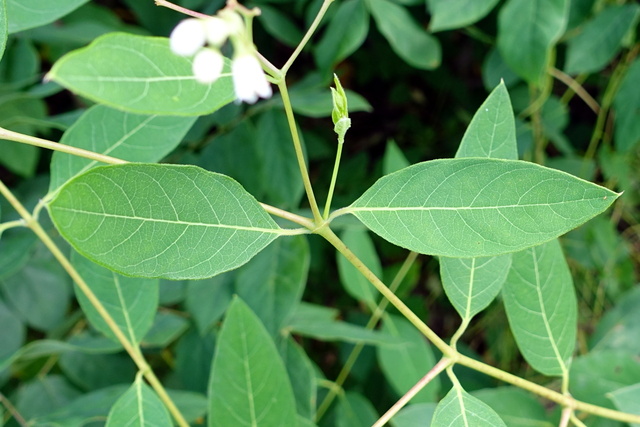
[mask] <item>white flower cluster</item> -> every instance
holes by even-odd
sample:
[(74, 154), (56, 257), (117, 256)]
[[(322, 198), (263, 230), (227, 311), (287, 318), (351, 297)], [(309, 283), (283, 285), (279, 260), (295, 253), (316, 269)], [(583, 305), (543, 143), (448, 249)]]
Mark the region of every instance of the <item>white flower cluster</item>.
[(220, 50), (221, 46), (229, 39), (233, 44), (234, 54), (232, 61), (232, 76), (237, 100), (249, 103), (254, 103), (260, 98), (269, 98), (272, 94), (272, 90), (253, 48), (252, 42), (248, 38), (243, 18), (237, 13), (229, 10), (222, 10), (218, 15), (202, 19), (190, 18), (182, 21), (175, 27), (170, 36), (170, 47), (173, 52), (182, 56), (194, 56), (192, 65), (194, 75), (197, 81), (206, 84), (213, 83), (221, 76), (224, 64), (224, 58)]

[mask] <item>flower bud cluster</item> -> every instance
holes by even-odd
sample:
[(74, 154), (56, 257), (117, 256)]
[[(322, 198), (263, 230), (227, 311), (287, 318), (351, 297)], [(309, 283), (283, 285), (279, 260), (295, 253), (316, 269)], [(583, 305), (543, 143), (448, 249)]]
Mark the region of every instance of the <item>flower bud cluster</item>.
[(234, 53), (231, 67), (234, 86), (237, 99), (248, 103), (254, 103), (260, 98), (269, 98), (272, 94), (272, 90), (258, 59), (243, 18), (237, 11), (223, 9), (215, 16), (200, 19), (196, 18), (190, 18), (182, 21), (175, 27), (170, 36), (170, 47), (173, 52), (179, 55), (189, 57), (193, 56), (192, 68), (195, 79), (204, 84), (214, 83), (222, 74), (224, 63), (224, 57), (219, 49), (230, 39), (234, 49)]

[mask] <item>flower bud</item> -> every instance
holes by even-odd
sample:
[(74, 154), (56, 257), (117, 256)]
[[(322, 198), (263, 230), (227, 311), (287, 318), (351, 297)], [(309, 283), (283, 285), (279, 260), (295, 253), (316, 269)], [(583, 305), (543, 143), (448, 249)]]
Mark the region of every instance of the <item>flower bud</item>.
[(348, 119), (348, 106), (346, 94), (338, 78), (334, 73), (334, 81), (336, 88), (331, 88), (332, 98), (333, 102), (332, 119), (335, 126), (342, 119)]
[(205, 28), (201, 20), (193, 18), (181, 21), (174, 29), (170, 36), (170, 47), (173, 52), (182, 56), (192, 56), (201, 48), (205, 45), (206, 39)]
[(210, 48), (203, 48), (195, 55), (192, 66), (195, 79), (201, 83), (208, 84), (217, 80), (221, 75), (224, 64), (224, 59), (222, 54), (218, 50)]
[(211, 45), (219, 48), (224, 44), (229, 36), (230, 32), (229, 24), (224, 20), (216, 16), (205, 19), (203, 23), (205, 28), (206, 38), (207, 42)]

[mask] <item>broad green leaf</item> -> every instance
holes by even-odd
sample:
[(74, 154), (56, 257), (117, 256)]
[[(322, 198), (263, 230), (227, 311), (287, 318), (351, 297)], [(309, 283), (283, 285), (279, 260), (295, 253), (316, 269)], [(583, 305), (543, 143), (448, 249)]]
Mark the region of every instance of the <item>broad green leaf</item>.
[(234, 281), (235, 277), (234, 272), (230, 272), (206, 279), (190, 281), (187, 286), (187, 293), (185, 301), (186, 309), (190, 314), (199, 332), (204, 335), (222, 316), (225, 312), (235, 290)]
[(419, 403), (417, 404), (409, 404), (399, 411), (392, 419), (392, 423), (393, 427), (430, 427), (432, 418), (435, 411), (436, 405), (435, 403)]
[[(193, 328), (189, 328), (179, 339), (175, 346), (175, 365), (174, 372), (175, 378), (179, 379), (180, 385), (186, 389), (204, 393), (206, 394), (208, 386), (208, 381), (210, 374), (211, 366), (214, 354), (216, 337), (214, 331), (209, 331), (202, 333)], [(208, 409), (208, 399), (204, 407)]]
[(558, 240), (554, 241), (513, 254), (512, 264), (502, 294), (510, 326), (520, 350), (533, 369), (550, 376), (565, 375), (568, 369), (568, 362), (574, 350), (577, 328), (577, 303), (571, 275)]
[(141, 377), (138, 377), (132, 385), (118, 400), (112, 408), (107, 418), (106, 427), (117, 427), (121, 426), (140, 427), (152, 426), (165, 427), (173, 426), (171, 419), (167, 410), (153, 390), (145, 384)]
[(217, 344), (209, 385), (209, 410), (208, 427), (240, 425), (288, 426), (295, 417), (296, 406), (292, 388), (282, 360), (271, 337), (258, 318), (241, 299), (235, 298), (227, 313)]
[(354, 214), (370, 229), (390, 242), (420, 253), (453, 257), (480, 257), (518, 251), (550, 240), (580, 225), (603, 211), (618, 197), (616, 193), (562, 172), (546, 168), (532, 163), (510, 160), (468, 158), (464, 159), (443, 159), (420, 163), (381, 178), (345, 211)]
[(61, 375), (39, 375), (30, 380), (22, 383), (13, 394), (12, 401), (18, 413), (27, 420), (52, 413), (79, 397), (80, 393), (77, 388), (73, 386)]
[(499, 0), (426, 0), (432, 16), (429, 28), (432, 32), (454, 29), (471, 25), (486, 16), (495, 6)]
[(379, 416), (371, 402), (365, 396), (356, 392), (348, 391), (339, 398), (336, 410), (336, 427), (368, 427), (374, 424), (378, 420)]
[(640, 340), (636, 339), (640, 334), (640, 316), (638, 313), (638, 307), (640, 307), (640, 287), (634, 287), (620, 297), (615, 307), (607, 311), (598, 324), (590, 340), (591, 352), (606, 350), (624, 350), (634, 354), (640, 354)]
[(290, 379), (296, 402), (297, 413), (302, 416), (311, 419), (315, 416), (317, 401), (317, 395), (318, 387), (313, 363), (303, 348), (296, 341), (293, 337), (290, 336), (286, 339), (282, 340), (279, 348), (280, 354), (287, 370)]
[(544, 407), (536, 397), (530, 393), (515, 387), (498, 387), (494, 388), (488, 388), (473, 392), (472, 395), (490, 406), (503, 420), (507, 427), (552, 427), (555, 425), (549, 421)]
[(265, 29), (269, 34), (271, 36), (292, 48), (296, 47), (303, 37), (303, 33), (291, 20), (287, 15), (275, 8), (265, 4), (260, 4), (260, 17), (258, 18), (258, 22), (263, 25)]
[[(174, 149), (180, 142), (197, 118), (186, 117), (147, 115), (139, 115), (116, 110), (100, 105), (96, 105), (86, 111), (64, 134), (59, 143), (134, 162), (155, 162), (160, 160)], [(100, 164), (93, 160), (56, 151), (53, 155), (51, 165), (51, 173), (50, 192), (54, 191), (71, 178)]]
[(464, 135), (455, 157), (459, 158), (466, 157), (481, 157), (514, 160), (518, 158), (514, 116), (509, 96), (505, 85), (502, 81), (491, 93), (475, 114)]
[(212, 84), (202, 84), (196, 81), (191, 68), (191, 59), (176, 55), (171, 52), (167, 38), (149, 37), (120, 33), (111, 33), (98, 38), (87, 47), (69, 53), (56, 62), (47, 77), (68, 89), (91, 100), (131, 112), (143, 114), (186, 115), (190, 116), (208, 114), (231, 102), (235, 99), (228, 62), (221, 77)]
[[(405, 319), (397, 316), (385, 315), (383, 323), (382, 331), (402, 339), (402, 344), (391, 346), (381, 346), (377, 348), (378, 359), (380, 363), (380, 367), (386, 378), (398, 395), (402, 396), (433, 368), (436, 361), (428, 342), (419, 331)], [(436, 377), (411, 399), (412, 403), (426, 403), (435, 401), (440, 391), (440, 379)]]
[(463, 319), (470, 319), (489, 305), (500, 292), (508, 274), (512, 258), (512, 253), (498, 256), (475, 258), (455, 258), (443, 257), (439, 259), (441, 276), (443, 288), (449, 300)]
[[(613, 391), (608, 395), (614, 403), (618, 410), (636, 415), (640, 415), (640, 383), (639, 383)], [(631, 423), (630, 427), (640, 427), (640, 423)]]
[(487, 405), (477, 398), (472, 396), (462, 389), (458, 387), (453, 387), (445, 397), (437, 406), (431, 424), (440, 427), (484, 427), (488, 426), (497, 427), (506, 427), (502, 419)]
[(38, 51), (31, 40), (24, 38), (12, 38), (9, 41), (4, 55), (0, 64), (0, 88), (5, 92), (10, 92), (31, 85), (41, 79), (40, 78), (41, 57)]
[[(78, 272), (131, 343), (135, 345), (139, 344), (152, 325), (158, 304), (158, 290), (159, 284), (157, 279), (148, 279), (125, 277), (113, 272), (90, 261), (74, 252), (72, 258), (72, 263)], [(75, 285), (76, 297), (92, 326), (117, 343), (119, 340), (99, 313), (79, 287)]]
[[(290, 93), (290, 99), (292, 107), (295, 113), (305, 116), (314, 118), (327, 117), (331, 116), (333, 106), (330, 91), (325, 87), (320, 88), (298, 89), (292, 89)], [(363, 96), (349, 90), (345, 90), (348, 102), (349, 112), (355, 112), (364, 111), (368, 112), (372, 111), (372, 107)], [(280, 97), (278, 104), (283, 103)]]
[(58, 0), (54, 1), (48, 0), (6, 0), (6, 11), (8, 18), (8, 29), (9, 33), (13, 33), (27, 29), (37, 27), (54, 21), (64, 16), (87, 2), (89, 0)]
[(552, 48), (565, 31), (568, 18), (569, 0), (510, 0), (501, 8), (498, 19), (498, 31), (497, 44), (503, 59), (517, 74), (531, 84), (540, 85), (549, 63)]
[(156, 313), (153, 325), (144, 338), (141, 344), (144, 347), (153, 347), (164, 348), (181, 336), (189, 327), (189, 322), (184, 316), (169, 312), (160, 311)]
[(640, 79), (640, 59), (636, 58), (626, 74), (614, 99), (613, 103), (615, 110), (615, 131), (614, 136), (616, 150), (623, 152), (630, 151), (640, 143), (640, 102), (640, 85), (637, 84)]
[(66, 183), (48, 205), (49, 213), (60, 232), (82, 255), (121, 274), (154, 278), (182, 279), (205, 278), (237, 267), (245, 263), (283, 232), (250, 194), (231, 178), (190, 166), (139, 164), (125, 164), (94, 168)]
[(282, 328), (293, 314), (302, 296), (307, 279), (310, 258), (308, 242), (304, 236), (296, 236), (286, 239), (280, 239), (271, 244), (239, 270), (236, 276), (235, 291), (260, 319), (264, 327), (270, 332), (274, 339), (280, 336)]
[(6, 8), (6, 0), (0, 0), (0, 59), (2, 59), (6, 46), (8, 34), (7, 9)]
[(389, 140), (387, 143), (385, 153), (383, 159), (383, 174), (386, 175), (397, 171), (406, 167), (410, 166), (410, 162), (406, 158), (404, 154), (401, 150), (393, 140)]
[(187, 422), (191, 425), (201, 424), (204, 417), (207, 411), (208, 401), (205, 395), (200, 393), (184, 390), (167, 390), (170, 397)]
[(114, 385), (131, 383), (135, 378), (137, 367), (129, 356), (123, 352), (114, 354), (104, 353), (90, 353), (69, 351), (61, 354), (57, 363), (64, 375), (77, 386), (84, 390), (93, 390)]
[(419, 26), (409, 12), (403, 7), (388, 0), (369, 0), (368, 5), (379, 30), (385, 37), (395, 52), (410, 65), (417, 68), (430, 70), (439, 66), (441, 61), (441, 48), (438, 40)]
[[(378, 292), (364, 276), (342, 255), (338, 253), (337, 258), (340, 280), (343, 286), (352, 297), (366, 304), (372, 312), (374, 310), (378, 299)], [(378, 278), (382, 278), (382, 267), (374, 246), (372, 241), (366, 229), (350, 228), (341, 234), (341, 239), (350, 249), (373, 273)]]
[[(2, 334), (0, 334), (0, 361), (6, 360), (22, 348), (26, 335), (26, 327), (20, 318), (0, 299), (0, 325), (2, 325)], [(1, 361), (0, 363), (0, 372), (3, 371)]]
[(511, 87), (516, 83), (520, 81), (520, 79), (509, 67), (505, 62), (500, 54), (499, 50), (494, 46), (486, 56), (482, 66), (482, 77), (484, 85), (487, 90), (491, 90), (503, 81), (507, 87)]
[(640, 15), (640, 6), (636, 4), (628, 4), (626, 5), (613, 5), (603, 10), (585, 25), (580, 33), (568, 41), (565, 71), (571, 74), (596, 72), (606, 66), (622, 47), (621, 43), (626, 33), (634, 27)]

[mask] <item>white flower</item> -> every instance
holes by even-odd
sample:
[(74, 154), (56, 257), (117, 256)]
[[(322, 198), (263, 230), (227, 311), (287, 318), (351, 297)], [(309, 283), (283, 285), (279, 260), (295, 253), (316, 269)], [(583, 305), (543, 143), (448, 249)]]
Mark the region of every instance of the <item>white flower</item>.
[(236, 96), (239, 101), (243, 101), (252, 104), (256, 102), (259, 97), (268, 98), (272, 96), (272, 89), (258, 60), (253, 54), (242, 54), (233, 59), (232, 65), (232, 74)]
[(218, 17), (211, 17), (204, 20), (203, 22), (205, 29), (206, 39), (208, 42), (210, 44), (217, 47), (221, 47), (226, 41), (229, 36), (230, 32), (229, 24), (224, 20)]
[(170, 36), (170, 47), (173, 52), (182, 56), (192, 56), (205, 45), (206, 39), (206, 32), (202, 20), (193, 18), (181, 21), (174, 29)]
[(224, 64), (223, 55), (217, 50), (209, 48), (202, 48), (196, 55), (193, 61), (192, 68), (195, 78), (201, 83), (208, 84), (217, 80), (221, 75)]

